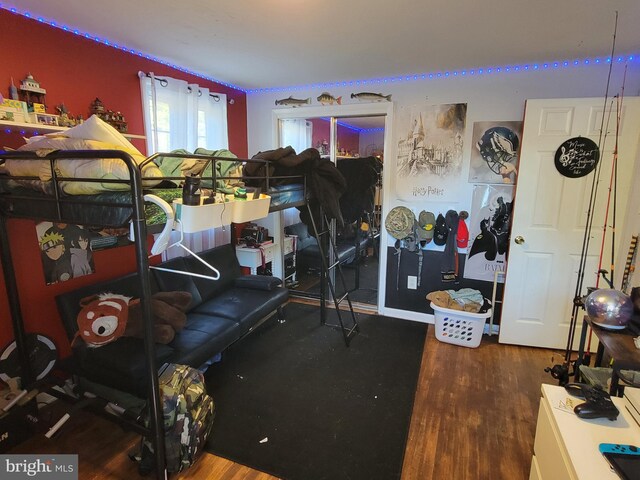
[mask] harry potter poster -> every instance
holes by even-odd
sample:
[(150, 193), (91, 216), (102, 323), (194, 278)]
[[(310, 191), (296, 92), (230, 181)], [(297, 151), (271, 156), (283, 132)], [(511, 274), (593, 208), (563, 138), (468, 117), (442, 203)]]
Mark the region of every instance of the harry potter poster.
[(398, 198), (408, 201), (457, 201), (462, 169), (462, 156), (466, 117), (466, 104), (444, 104), (428, 106), (423, 105), (400, 108), (397, 117), (398, 132), (397, 167), (396, 189)]

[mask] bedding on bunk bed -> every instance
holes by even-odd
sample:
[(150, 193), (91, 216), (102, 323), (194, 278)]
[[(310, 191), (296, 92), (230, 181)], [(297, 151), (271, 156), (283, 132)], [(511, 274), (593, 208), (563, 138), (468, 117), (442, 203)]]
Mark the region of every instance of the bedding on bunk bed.
[[(346, 189), (346, 182), (344, 177), (330, 160), (321, 158), (317, 149), (309, 148), (297, 154), (291, 146), (285, 147), (258, 153), (251, 159), (267, 161), (266, 163), (256, 162), (246, 163), (243, 168), (243, 177), (246, 184), (263, 189), (267, 194), (272, 196), (272, 204), (275, 194), (287, 192), (298, 201), (287, 202), (292, 206), (296, 206), (300, 209), (303, 222), (309, 225), (308, 219), (303, 218), (307, 212), (301, 208), (306, 198), (296, 198), (301, 195), (306, 195), (305, 188), (309, 188), (309, 200), (312, 210), (316, 213), (320, 204), (329, 218), (335, 218), (340, 226), (343, 222), (340, 208), (339, 199)], [(302, 177), (305, 181), (304, 185), (299, 184)], [(281, 208), (287, 206), (283, 204)]]
[[(121, 134), (94, 115), (83, 124), (65, 131), (64, 135), (56, 134), (31, 138), (17, 150), (35, 152), (43, 160), (27, 160), (8, 157), (0, 170), (0, 208), (9, 215), (33, 218), (58, 218), (63, 222), (92, 226), (125, 227), (131, 219), (134, 201), (129, 182), (129, 173), (125, 163), (117, 158), (60, 159), (53, 161), (44, 157), (51, 152), (63, 150), (120, 150), (129, 154), (141, 172), (144, 193), (151, 193), (170, 203), (182, 196), (182, 180), (188, 174), (202, 177), (201, 185), (207, 197), (214, 191), (228, 195), (233, 193), (235, 188), (243, 183), (242, 167), (245, 160), (239, 159), (229, 150), (207, 150), (199, 148), (192, 154), (185, 149), (146, 158)], [(271, 195), (271, 211), (304, 203), (304, 186), (299, 177), (294, 185), (277, 185), (262, 192)], [(148, 226), (163, 224), (166, 217), (159, 207), (145, 202), (145, 214)], [(58, 201), (52, 201), (56, 191), (55, 173)]]
[[(111, 126), (94, 115), (82, 124), (69, 129), (62, 134), (53, 134), (31, 138), (17, 151), (32, 151), (43, 158), (52, 151), (65, 150), (121, 150), (130, 155), (139, 167), (146, 159), (132, 144)], [(105, 181), (86, 182), (61, 180), (58, 184), (62, 192), (69, 195), (87, 195), (116, 190), (127, 190), (131, 187), (124, 183), (114, 183), (113, 180), (126, 180), (130, 177), (127, 167), (120, 159), (106, 158), (102, 159), (88, 158), (55, 162), (55, 175), (62, 179), (85, 178)], [(47, 158), (40, 161), (26, 161), (18, 159), (7, 159), (3, 167), (7, 174), (13, 177), (34, 177), (15, 181), (20, 185), (49, 194), (53, 194), (53, 179), (52, 164)], [(143, 186), (151, 187), (161, 182), (162, 171), (153, 163), (146, 163), (140, 172), (144, 178)]]

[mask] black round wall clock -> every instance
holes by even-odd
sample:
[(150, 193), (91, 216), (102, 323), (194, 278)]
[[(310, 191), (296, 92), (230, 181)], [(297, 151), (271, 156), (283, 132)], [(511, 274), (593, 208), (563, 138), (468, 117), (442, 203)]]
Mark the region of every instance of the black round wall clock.
[(554, 160), (555, 166), (559, 173), (566, 177), (573, 178), (583, 177), (594, 170), (599, 160), (599, 149), (595, 142), (588, 138), (582, 137), (574, 137), (562, 143), (556, 151)]

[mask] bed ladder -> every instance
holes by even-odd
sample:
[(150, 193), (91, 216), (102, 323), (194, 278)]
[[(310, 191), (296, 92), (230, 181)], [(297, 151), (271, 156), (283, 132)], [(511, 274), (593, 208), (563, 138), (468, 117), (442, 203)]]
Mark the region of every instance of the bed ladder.
[[(331, 223), (321, 207), (319, 216), (321, 232), (319, 230), (309, 202), (307, 202), (307, 208), (313, 229), (314, 235), (317, 241), (321, 260), (321, 274), (320, 278), (321, 284), (320, 302), (321, 312), (321, 324), (341, 329), (346, 346), (348, 347), (352, 339), (359, 331), (359, 327), (346, 283), (338, 257), (335, 241), (331, 233)], [(330, 293), (333, 300), (339, 324), (327, 324), (326, 319), (326, 299), (325, 282), (329, 287)], [(334, 280), (331, 273), (336, 270), (341, 284), (343, 293), (341, 297), (337, 298)], [(340, 306), (345, 299), (349, 309), (341, 311)], [(347, 310), (350, 314), (350, 319), (343, 320), (343, 315)], [(328, 243), (328, 252), (324, 250)]]

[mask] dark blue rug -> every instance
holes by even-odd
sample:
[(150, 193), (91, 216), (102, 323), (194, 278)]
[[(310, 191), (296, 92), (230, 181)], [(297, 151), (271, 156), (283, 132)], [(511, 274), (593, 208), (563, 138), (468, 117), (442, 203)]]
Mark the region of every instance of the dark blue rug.
[[(340, 331), (320, 324), (318, 307), (290, 302), (286, 309), (287, 322), (269, 321), (226, 352), (221, 362), (210, 367), (206, 375), (208, 390), (216, 402), (217, 414), (207, 448), (210, 452), (286, 480), (391, 480), (400, 478), (405, 448), (427, 328), (425, 324), (371, 315), (359, 315), (360, 332), (346, 348)], [(329, 321), (333, 320), (335, 312), (330, 311)]]

